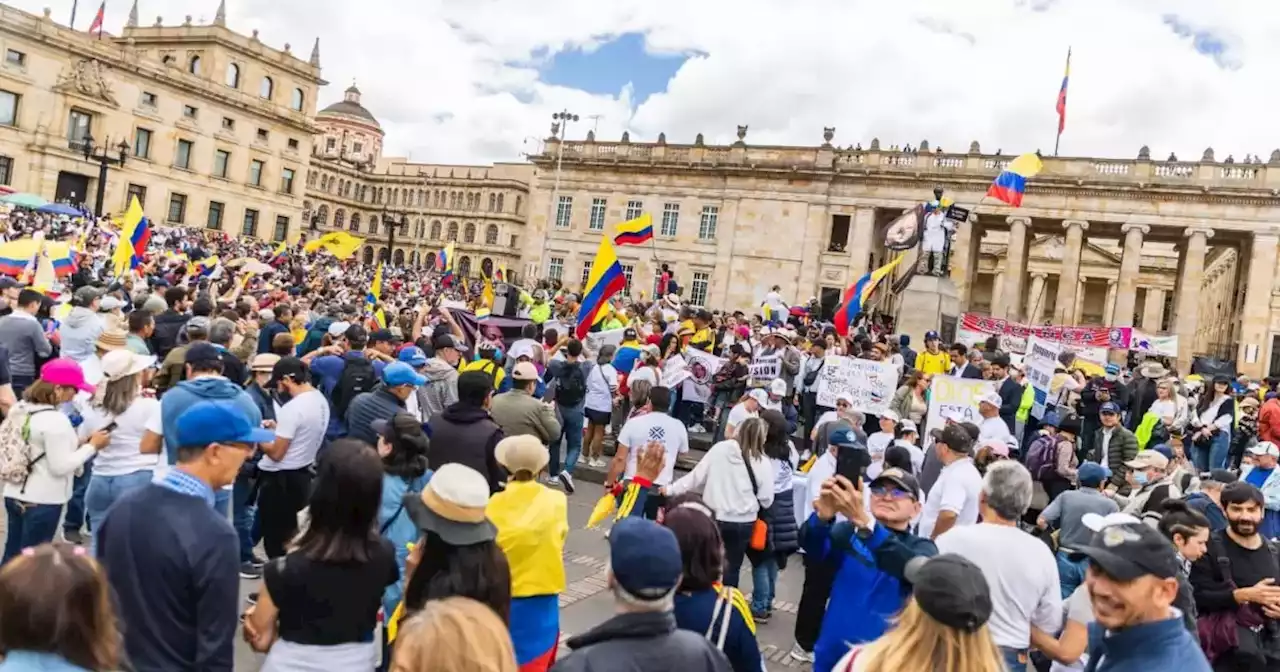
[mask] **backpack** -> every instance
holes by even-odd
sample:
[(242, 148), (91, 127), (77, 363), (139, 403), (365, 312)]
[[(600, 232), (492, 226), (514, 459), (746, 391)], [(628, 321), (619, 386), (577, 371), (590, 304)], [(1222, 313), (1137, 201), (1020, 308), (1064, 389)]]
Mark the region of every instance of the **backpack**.
[(372, 361), (362, 356), (344, 358), (344, 367), (333, 389), (331, 397), (334, 410), (340, 418), (345, 418), (347, 410), (352, 400), (359, 394), (373, 390), (378, 380)]
[(45, 457), (43, 453), (33, 458), (30, 454), (30, 420), (33, 415), (54, 410), (50, 408), (36, 410), (32, 413), (19, 412), (11, 412), (0, 425), (0, 481), (25, 486), (32, 466)]
[(1028, 448), (1026, 460), (1026, 467), (1036, 481), (1041, 481), (1056, 468), (1058, 445), (1057, 437), (1048, 435), (1042, 435), (1034, 440)]
[(584, 401), (587, 390), (586, 375), (581, 362), (575, 362), (564, 365), (561, 374), (557, 376), (556, 401), (565, 406), (576, 406)]

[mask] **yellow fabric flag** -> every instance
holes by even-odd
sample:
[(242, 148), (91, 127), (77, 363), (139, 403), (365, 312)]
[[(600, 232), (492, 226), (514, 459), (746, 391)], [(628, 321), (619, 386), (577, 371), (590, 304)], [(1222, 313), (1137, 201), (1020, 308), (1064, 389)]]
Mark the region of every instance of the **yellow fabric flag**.
[(494, 305), (495, 295), (491, 279), (486, 275), (483, 279), (482, 306), (491, 309)]
[(381, 261), (377, 267), (375, 273), (369, 292), (366, 297), (366, 302), (368, 309), (373, 315), (378, 324), (382, 328), (386, 329), (386, 320), (384, 312), (376, 306), (380, 297), (383, 272), (383, 264)]
[(341, 231), (326, 234), (315, 240), (308, 242), (304, 247), (305, 252), (313, 252), (319, 249), (323, 248), (340, 259), (349, 259), (365, 241), (363, 239)]

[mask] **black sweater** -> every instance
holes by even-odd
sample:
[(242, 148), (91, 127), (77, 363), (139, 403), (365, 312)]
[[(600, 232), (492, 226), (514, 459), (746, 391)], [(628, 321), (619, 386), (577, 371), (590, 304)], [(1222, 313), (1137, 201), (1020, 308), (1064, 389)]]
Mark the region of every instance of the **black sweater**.
[(203, 672), (233, 671), (234, 646), (238, 628), (239, 586), (238, 537), (229, 522), (200, 497), (179, 493), (154, 483), (122, 495), (105, 517), (99, 530), (98, 553), (116, 597), (126, 651), (133, 668), (139, 672), (171, 672), (177, 670), (199, 670)]

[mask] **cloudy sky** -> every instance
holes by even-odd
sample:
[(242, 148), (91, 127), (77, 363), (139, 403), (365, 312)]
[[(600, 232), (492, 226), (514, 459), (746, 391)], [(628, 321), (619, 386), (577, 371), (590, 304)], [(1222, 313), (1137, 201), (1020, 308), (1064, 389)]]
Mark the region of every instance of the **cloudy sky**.
[[(322, 105), (341, 99), (341, 91), (355, 79), (387, 132), (388, 152), (425, 162), (516, 161), (548, 134), (551, 113), (566, 108), (581, 118), (568, 132), (578, 138), (594, 127), (599, 139), (616, 139), (627, 129), (635, 141), (652, 141), (663, 131), (670, 142), (690, 142), (701, 131), (709, 142), (731, 142), (738, 124), (749, 124), (748, 144), (818, 144), (825, 125), (837, 127), (836, 144), (920, 143), (962, 151), (975, 139), (988, 151), (1052, 151), (1057, 123), (1055, 107), (1068, 47), (1073, 49), (1067, 124), (1061, 154), (1131, 157), (1146, 143), (1154, 155), (1196, 159), (1211, 145), (1219, 156), (1269, 153), (1280, 145), (1280, 126), (1270, 119), (1278, 94), (1273, 67), (1280, 55), (1280, 7), (1260, 0), (590, 0), (227, 0), (229, 26), (245, 34), (256, 28), (265, 42), (307, 55), (316, 36), (321, 37), (323, 74), (332, 83), (321, 95)], [(214, 16), (217, 0), (139, 0), (143, 23), (178, 24), (186, 13), (207, 22)], [(51, 6), (56, 20), (67, 22), (72, 0), (7, 0), (30, 12)], [(111, 0), (106, 9), (108, 30), (118, 31), (125, 21), (130, 0)], [(99, 2), (80, 0), (79, 27), (86, 28)]]

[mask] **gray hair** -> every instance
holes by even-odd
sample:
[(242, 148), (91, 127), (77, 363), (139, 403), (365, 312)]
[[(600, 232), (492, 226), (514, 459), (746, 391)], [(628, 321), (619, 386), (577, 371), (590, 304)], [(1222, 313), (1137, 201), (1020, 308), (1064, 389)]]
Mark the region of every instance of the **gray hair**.
[(601, 347), (597, 355), (597, 363), (601, 365), (608, 364), (612, 362), (617, 349), (613, 344), (604, 344)]
[(229, 345), (236, 330), (236, 323), (226, 318), (216, 318), (212, 322), (209, 328), (209, 334), (208, 338), (210, 342), (224, 346)]
[(633, 613), (642, 612), (667, 613), (674, 610), (674, 596), (678, 587), (674, 587), (665, 595), (656, 599), (646, 599), (630, 594), (616, 579), (612, 581), (612, 591), (617, 602), (628, 611)]
[(652, 384), (646, 380), (639, 380), (629, 385), (629, 397), (632, 408), (643, 408), (649, 401)]
[(1001, 460), (990, 465), (984, 478), (982, 491), (987, 506), (1006, 521), (1016, 521), (1022, 517), (1030, 507), (1033, 494), (1033, 485), (1030, 473), (1021, 463), (1011, 460)]

